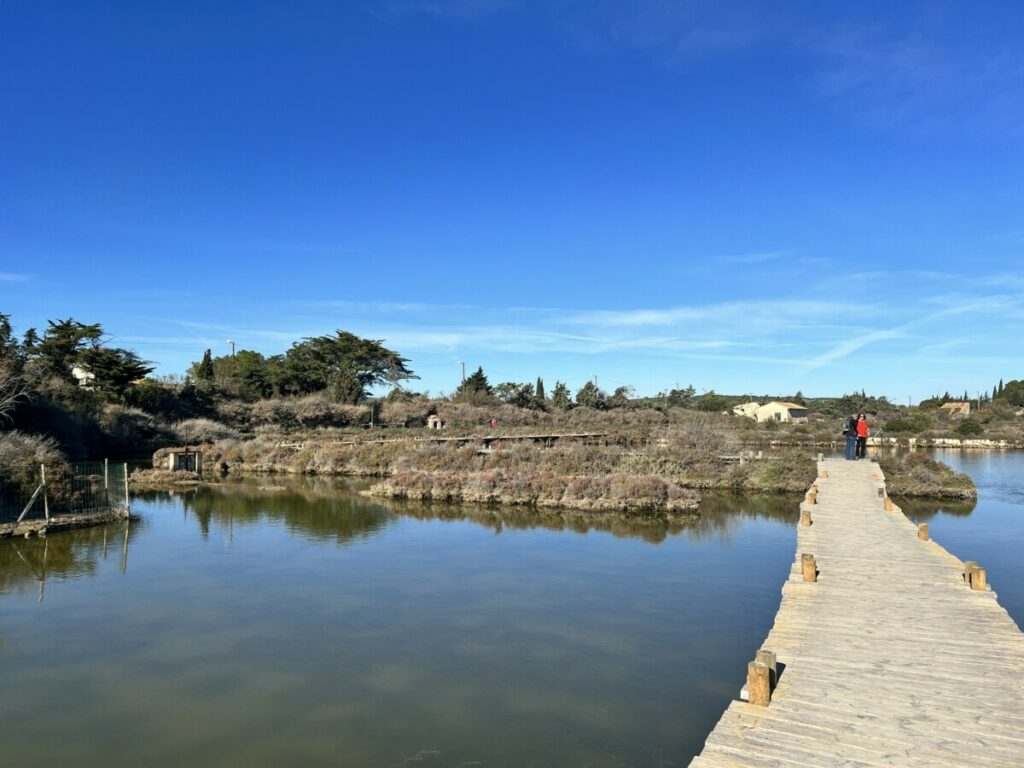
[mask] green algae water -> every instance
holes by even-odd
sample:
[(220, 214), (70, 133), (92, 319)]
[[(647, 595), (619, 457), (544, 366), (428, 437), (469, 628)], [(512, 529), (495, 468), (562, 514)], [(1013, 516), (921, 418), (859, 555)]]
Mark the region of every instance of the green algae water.
[(497, 508), (381, 504), (362, 497), (347, 483), (270, 481), (229, 483), (184, 494), (152, 494), (133, 500), (140, 523), (0, 542), (0, 662), (3, 666), (0, 726), (5, 765), (210, 766), (655, 766), (686, 765), (743, 682), (746, 664), (770, 627), (793, 556), (798, 498), (707, 497), (699, 517), (670, 524), (637, 524), (618, 517), (586, 519)]

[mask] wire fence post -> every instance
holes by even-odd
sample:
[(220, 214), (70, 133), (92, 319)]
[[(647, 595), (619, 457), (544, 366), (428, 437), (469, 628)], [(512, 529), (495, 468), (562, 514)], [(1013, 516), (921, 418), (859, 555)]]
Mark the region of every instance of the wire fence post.
[(43, 489), (44, 511), (45, 519), (48, 521), (50, 517), (49, 512), (47, 487), (46, 478), (46, 469), (45, 464), (41, 464), (41, 484)]
[(106, 506), (110, 507), (109, 488), (109, 460), (105, 457), (104, 462), (103, 476), (104, 478), (104, 487)]
[(126, 516), (130, 516), (130, 498), (129, 493), (128, 470), (128, 466), (127, 462), (123, 464), (124, 476), (124, 492)]

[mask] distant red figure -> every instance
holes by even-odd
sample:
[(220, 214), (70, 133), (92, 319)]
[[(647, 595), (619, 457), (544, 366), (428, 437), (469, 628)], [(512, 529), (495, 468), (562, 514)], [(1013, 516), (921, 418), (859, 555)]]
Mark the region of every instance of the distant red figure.
[(490, 427), (492, 428), (496, 428), (498, 424), (497, 419), (492, 419), (490, 422)]

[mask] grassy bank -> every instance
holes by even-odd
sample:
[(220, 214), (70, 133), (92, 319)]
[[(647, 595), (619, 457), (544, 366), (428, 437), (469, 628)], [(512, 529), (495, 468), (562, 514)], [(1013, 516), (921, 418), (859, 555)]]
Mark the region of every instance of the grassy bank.
[(977, 499), (977, 490), (973, 481), (968, 475), (956, 472), (946, 465), (921, 452), (906, 452), (879, 457), (879, 464), (885, 474), (887, 488), (890, 495), (898, 497), (963, 500)]
[(699, 495), (669, 480), (649, 475), (559, 475), (549, 471), (528, 472), (493, 469), (463, 473), (404, 472), (394, 475), (365, 491), (366, 495), (426, 501), (441, 501), (552, 507), (582, 511), (660, 511), (674, 513), (696, 510), (699, 502)]
[(409, 439), (358, 440), (352, 435), (324, 432), (291, 440), (267, 435), (248, 440), (220, 440), (203, 447), (207, 472), (224, 472), (236, 475), (272, 473), (299, 475), (380, 477), (367, 493), (387, 498), (522, 505), (596, 511), (662, 510), (675, 513), (694, 509), (699, 499), (696, 491), (715, 489), (749, 492), (804, 492), (815, 476), (815, 463), (807, 453), (797, 450), (766, 452), (764, 459), (739, 462), (729, 460), (737, 446), (733, 433), (723, 428), (725, 419), (695, 413), (687, 426), (609, 433), (596, 440), (560, 440), (548, 448), (543, 442), (500, 442), (486, 448), (482, 438), (466, 442), (430, 442), (425, 430), (408, 430)]

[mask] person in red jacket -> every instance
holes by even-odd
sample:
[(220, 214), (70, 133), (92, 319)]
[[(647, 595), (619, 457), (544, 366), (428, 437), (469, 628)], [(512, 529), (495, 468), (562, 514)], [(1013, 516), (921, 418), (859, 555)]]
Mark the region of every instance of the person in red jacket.
[(857, 442), (856, 447), (856, 458), (861, 459), (866, 458), (866, 449), (867, 439), (869, 435), (869, 426), (864, 413), (860, 413), (857, 420), (856, 427)]

